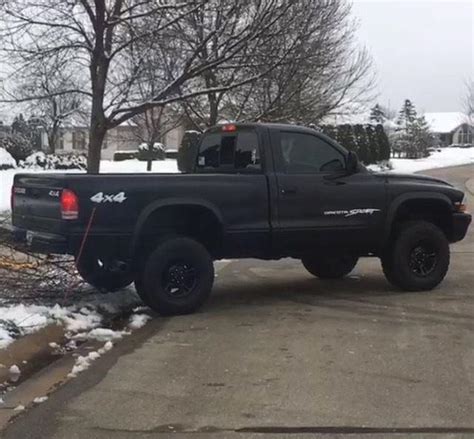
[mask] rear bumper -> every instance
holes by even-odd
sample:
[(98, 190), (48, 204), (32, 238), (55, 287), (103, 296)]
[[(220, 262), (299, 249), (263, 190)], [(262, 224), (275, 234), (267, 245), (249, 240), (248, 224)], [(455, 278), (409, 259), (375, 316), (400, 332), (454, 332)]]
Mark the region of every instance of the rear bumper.
[(13, 227), (11, 229), (12, 241), (21, 245), (26, 245), (30, 251), (34, 253), (51, 254), (68, 254), (68, 243), (65, 237), (60, 235), (37, 232), (33, 232)]
[(457, 242), (461, 240), (465, 237), (470, 224), (472, 220), (472, 216), (470, 214), (462, 213), (453, 213), (452, 231), (452, 235), (450, 241), (453, 242)]

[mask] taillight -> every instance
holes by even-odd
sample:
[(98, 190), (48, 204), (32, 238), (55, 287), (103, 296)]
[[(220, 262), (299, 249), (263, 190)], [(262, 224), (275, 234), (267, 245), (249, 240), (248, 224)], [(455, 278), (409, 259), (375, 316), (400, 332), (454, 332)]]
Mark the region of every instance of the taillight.
[(237, 131), (237, 126), (234, 124), (227, 124), (222, 126), (222, 131), (225, 132), (233, 132)]
[(67, 220), (74, 220), (78, 219), (79, 215), (79, 201), (77, 195), (72, 191), (68, 189), (63, 189), (60, 197), (61, 215), (62, 219)]
[(16, 203), (16, 196), (17, 194), (24, 195), (26, 194), (26, 188), (12, 186), (11, 191), (11, 196), (10, 203), (12, 212), (14, 208)]
[(467, 205), (461, 202), (457, 202), (453, 204), (456, 212), (463, 213), (467, 212)]

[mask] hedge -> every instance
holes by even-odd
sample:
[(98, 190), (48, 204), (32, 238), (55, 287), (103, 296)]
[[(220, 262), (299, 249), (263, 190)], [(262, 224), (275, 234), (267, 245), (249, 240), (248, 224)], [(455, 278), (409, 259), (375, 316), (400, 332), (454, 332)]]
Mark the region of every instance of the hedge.
[(360, 160), (365, 164), (371, 164), (390, 159), (390, 145), (388, 137), (382, 125), (379, 124), (375, 125), (370, 124), (366, 125), (357, 124), (353, 125), (348, 124), (336, 125), (338, 126), (325, 125), (320, 128), (322, 132), (335, 140), (347, 149), (356, 152)]

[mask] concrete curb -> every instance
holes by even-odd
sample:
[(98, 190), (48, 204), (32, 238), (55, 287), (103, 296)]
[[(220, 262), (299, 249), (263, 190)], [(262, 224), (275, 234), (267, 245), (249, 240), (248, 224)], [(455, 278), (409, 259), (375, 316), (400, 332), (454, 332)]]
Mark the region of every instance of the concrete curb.
[(465, 185), (467, 189), (470, 193), (472, 195), (474, 195), (474, 178), (472, 178), (468, 180)]

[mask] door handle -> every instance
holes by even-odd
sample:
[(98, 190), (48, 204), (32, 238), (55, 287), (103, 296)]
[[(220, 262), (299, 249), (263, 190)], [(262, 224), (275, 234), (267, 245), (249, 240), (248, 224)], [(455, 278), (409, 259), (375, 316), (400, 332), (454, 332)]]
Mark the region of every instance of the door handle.
[(280, 192), (281, 192), (282, 195), (292, 195), (297, 193), (297, 188), (295, 187), (289, 187), (287, 188), (282, 188)]

